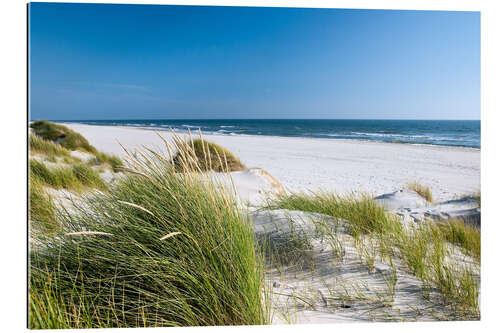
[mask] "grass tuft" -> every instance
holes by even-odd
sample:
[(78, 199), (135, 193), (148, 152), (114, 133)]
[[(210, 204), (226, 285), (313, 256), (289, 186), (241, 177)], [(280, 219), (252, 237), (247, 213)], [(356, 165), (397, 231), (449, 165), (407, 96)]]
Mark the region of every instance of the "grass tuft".
[(67, 167), (59, 167), (50, 169), (42, 162), (38, 161), (34, 159), (30, 159), (30, 178), (40, 182), (45, 185), (57, 189), (68, 189), (78, 191), (82, 190), (82, 184), (74, 174), (71, 168)]
[(437, 225), (445, 240), (460, 247), (465, 250), (467, 254), (476, 258), (476, 259), (480, 259), (481, 255), (481, 234), (479, 229), (472, 227), (468, 225), (462, 220), (447, 220), (449, 221), (438, 223)]
[(481, 193), (479, 190), (478, 192), (473, 195), (473, 196), (476, 200), (478, 204), (478, 207), (481, 208)]
[(468, 194), (467, 194), (459, 196), (458, 199), (474, 199), (477, 203), (479, 208), (481, 208), (481, 192), (479, 191)]
[(105, 193), (86, 197), (74, 204), (74, 208), (62, 214), (61, 219), (66, 234), (44, 240), (44, 251), (31, 253), (30, 298), (29, 318), (31, 328), (65, 328), (181, 326), (218, 325), (246, 325), (267, 323), (262, 301), (262, 289), (264, 281), (262, 261), (255, 250), (253, 228), (237, 209), (233, 198), (211, 183), (202, 181), (197, 176), (179, 175), (169, 161), (150, 154), (147, 164), (142, 160), (136, 160), (130, 176), (120, 180)]
[(74, 164), (80, 162), (77, 158), (71, 156), (71, 150), (78, 150), (94, 154), (95, 156), (91, 163), (98, 165), (105, 164), (109, 165), (114, 172), (117, 172), (119, 168), (123, 166), (123, 163), (119, 157), (97, 151), (82, 135), (62, 125), (43, 120), (33, 122), (30, 126), (36, 134), (30, 134), (30, 152), (45, 155), (49, 161), (56, 162), (55, 157), (63, 157), (64, 162), (68, 164)]
[(401, 225), (393, 216), (386, 213), (385, 209), (372, 200), (368, 195), (355, 195), (341, 196), (331, 193), (320, 193), (309, 194), (301, 193), (286, 195), (271, 199), (268, 203), (268, 209), (279, 209), (298, 210), (318, 213), (332, 216), (341, 219), (348, 220), (351, 233), (355, 237), (373, 232), (382, 233), (388, 233), (401, 230)]
[(105, 183), (99, 175), (97, 171), (94, 170), (89, 166), (85, 164), (77, 164), (72, 167), (72, 171), (75, 176), (80, 182), (84, 186), (92, 188), (96, 188), (104, 191), (107, 187)]
[(54, 142), (59, 144), (63, 147), (70, 150), (75, 150), (80, 149), (93, 154), (97, 153), (97, 151), (94, 147), (90, 145), (86, 138), (85, 138), (80, 134), (70, 129), (63, 125), (58, 124), (44, 120), (39, 120), (34, 122), (29, 126), (33, 129), (34, 133), (43, 139)]
[(408, 189), (415, 191), (417, 193), (429, 203), (433, 203), (433, 198), (432, 193), (429, 187), (423, 185), (417, 182), (412, 182), (408, 184)]
[[(479, 315), (479, 283), (475, 280), (472, 268), (461, 263), (450, 260), (450, 252), (449, 243), (459, 246), (476, 259), (476, 263), (471, 266), (477, 265), (480, 259), (480, 231), (468, 226), (462, 221), (452, 221), (437, 224), (433, 222), (403, 228), (399, 220), (376, 204), (368, 196), (349, 196), (343, 197), (330, 193), (314, 193), (310, 195), (302, 194), (291, 194), (272, 199), (269, 204), (269, 209), (286, 209), (313, 212), (329, 215), (344, 220), (353, 235), (361, 259), (371, 270), (377, 257), (390, 263), (396, 260), (402, 260), (410, 271), (423, 282), (423, 286), (432, 286), (441, 296), (442, 304), (446, 305), (458, 319), (477, 319)], [(342, 247), (334, 242), (333, 247), (335, 252), (342, 253)], [(335, 230), (337, 226), (333, 223), (331, 230)]]
[(32, 154), (41, 154), (45, 155), (50, 158), (61, 157), (70, 157), (70, 151), (60, 145), (50, 141), (45, 140), (37, 135), (29, 134), (29, 149)]
[[(236, 157), (231, 152), (220, 146), (214, 143), (205, 141), (201, 139), (193, 139), (177, 146), (178, 148), (177, 152), (173, 158), (173, 162), (177, 169), (182, 171), (182, 167), (188, 166), (190, 171), (197, 169), (204, 172), (209, 171), (224, 172), (245, 170), (246, 166)], [(192, 163), (196, 164), (196, 169), (191, 166)]]
[(42, 183), (35, 178), (30, 178), (29, 185), (29, 216), (30, 226), (34, 231), (49, 234), (53, 233), (54, 231), (58, 229), (59, 225), (56, 220), (55, 206), (52, 199), (45, 189)]
[(57, 189), (66, 189), (79, 192), (86, 188), (96, 188), (102, 190), (106, 190), (106, 185), (98, 173), (86, 164), (77, 164), (70, 167), (62, 166), (61, 167), (49, 168), (43, 163), (34, 159), (30, 159), (30, 178), (44, 185)]
[(119, 172), (121, 167), (123, 167), (123, 163), (120, 158), (114, 155), (112, 155), (100, 152), (95, 153), (95, 158), (90, 159), (88, 162), (89, 165), (93, 165), (97, 166), (108, 165), (113, 171), (114, 172)]
[(265, 256), (267, 263), (272, 267), (280, 267), (293, 265), (301, 267), (305, 265), (311, 266), (313, 260), (312, 255), (313, 247), (310, 236), (290, 217), (288, 219), (288, 228), (285, 230), (280, 230), (276, 233), (268, 234), (264, 237), (258, 237), (258, 247)]
[[(465, 266), (459, 263), (454, 263), (449, 260), (449, 251), (446, 242), (453, 238), (449, 228), (435, 225), (431, 223), (426, 223), (413, 228), (408, 232), (402, 233), (396, 236), (396, 245), (400, 252), (400, 256), (404, 260), (411, 271), (426, 285), (436, 288), (441, 296), (442, 303), (450, 307), (454, 315), (459, 319), (479, 318), (479, 283), (475, 280), (471, 267)], [(454, 240), (454, 243), (458, 245), (466, 243)]]

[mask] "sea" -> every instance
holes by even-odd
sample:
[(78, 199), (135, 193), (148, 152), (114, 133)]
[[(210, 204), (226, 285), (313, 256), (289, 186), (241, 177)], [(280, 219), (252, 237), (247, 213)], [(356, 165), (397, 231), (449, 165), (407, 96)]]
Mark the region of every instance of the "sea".
[(234, 136), (238, 135), (243, 136), (253, 135), (291, 137), (356, 140), (423, 145), (457, 146), (481, 149), (480, 120), (365, 120), (331, 119), (325, 120), (311, 119), (238, 119), (186, 120), (172, 120), (144, 119), (142, 120), (98, 120), (60, 121), (93, 125), (118, 126), (124, 126), (149, 129), (164, 130), (172, 129), (176, 131), (196, 131), (200, 130), (205, 134), (229, 135)]

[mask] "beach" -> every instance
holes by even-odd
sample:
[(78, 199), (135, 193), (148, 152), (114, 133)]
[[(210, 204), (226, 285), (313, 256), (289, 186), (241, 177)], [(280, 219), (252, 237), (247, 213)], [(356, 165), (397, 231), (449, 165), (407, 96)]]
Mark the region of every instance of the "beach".
[[(61, 329), (246, 326), (392, 322), (484, 321), (484, 292), (482, 274), (488, 249), (482, 248), (490, 221), (482, 219), (482, 174), (488, 186), (492, 179), (481, 171), (488, 127), (482, 118), (482, 10), (419, 10), (324, 8), (281, 4), (268, 7), (57, 3), (34, 3), (24, 6), (27, 56), (25, 138), (27, 182), (24, 186), (27, 220), (24, 224), (26, 262), (26, 287), (9, 299), (26, 298), (24, 325), (31, 329)], [(6, 173), (13, 181), (19, 177)]]
[[(416, 181), (429, 187), (436, 201), (450, 200), (480, 190), (480, 150), (471, 148), (372, 142), (355, 140), (277, 137), (272, 136), (204, 135), (204, 139), (219, 144), (234, 153), (248, 167), (265, 169), (289, 191), (333, 191), (340, 194), (355, 192), (364, 192), (376, 195), (392, 192), (403, 188), (410, 182)], [(63, 124), (80, 133), (89, 140), (90, 144), (103, 152), (125, 156), (122, 146), (130, 150), (140, 149), (144, 146), (163, 151), (163, 143), (157, 132), (169, 141), (172, 134), (168, 131), (156, 131), (147, 129), (115, 126), (100, 126), (71, 123)]]
[[(194, 139), (199, 133), (161, 131), (144, 128), (36, 121), (30, 124), (30, 245), (34, 254), (54, 250), (59, 254), (59, 238), (45, 236), (64, 231), (61, 241), (80, 252), (84, 246), (90, 261), (68, 266), (89, 265), (83, 269), (88, 275), (99, 269), (94, 258), (107, 258), (112, 268), (128, 269), (142, 278), (134, 279), (125, 302), (136, 303), (135, 288), (150, 289), (148, 275), (157, 283), (145, 297), (155, 296), (176, 302), (171, 272), (188, 272), (195, 267), (191, 276), (179, 275), (177, 282), (184, 286), (183, 293), (193, 292), (192, 297), (205, 297), (206, 292), (199, 293), (199, 281), (209, 281), (202, 289), (218, 293), (198, 302), (210, 312), (214, 307), (212, 300), (221, 298), (239, 300), (243, 292), (255, 300), (241, 305), (246, 324), (325, 323), (377, 321), (430, 321), (448, 319), (479, 319), (481, 214), (479, 184), (480, 149), (351, 140), (268, 136), (207, 134), (202, 138), (211, 144), (202, 147), (224, 153), (231, 168), (227, 174), (220, 158), (213, 154), (205, 155), (199, 143), (186, 144), (190, 134)], [(209, 276), (216, 276), (217, 288), (213, 287), (204, 272), (230, 266), (234, 271), (211, 272)], [(151, 257), (179, 266), (143, 266)], [(157, 313), (143, 313), (143, 322), (156, 327)], [(182, 243), (189, 261), (173, 260)], [(44, 269), (35, 271), (34, 280), (45, 283), (47, 277)], [(36, 268), (50, 266), (53, 255), (34, 263)], [(172, 305), (165, 305), (162, 320), (169, 317)], [(197, 325), (200, 317), (195, 316), (182, 325)], [(80, 260), (80, 255), (69, 254), (62, 261)], [(165, 154), (166, 158), (147, 152), (146, 148)], [(225, 292), (236, 292), (235, 296), (219, 296)], [(112, 276), (129, 281), (130, 275)], [(224, 262), (213, 265), (207, 258)], [(94, 285), (95, 291), (101, 293), (101, 285)], [(86, 291), (93, 286), (86, 279)], [(115, 303), (106, 308), (115, 312)], [(136, 250), (134, 260), (130, 260), (131, 252)], [(34, 295), (44, 295), (39, 289)], [(170, 326), (166, 320), (160, 326)], [(34, 323), (42, 328), (46, 323)]]

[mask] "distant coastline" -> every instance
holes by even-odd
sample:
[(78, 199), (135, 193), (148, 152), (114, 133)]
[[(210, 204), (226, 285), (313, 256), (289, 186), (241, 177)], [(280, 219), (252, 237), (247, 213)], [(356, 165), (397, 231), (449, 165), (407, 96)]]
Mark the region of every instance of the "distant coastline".
[(353, 140), (424, 145), (462, 147), (480, 149), (480, 120), (364, 120), (330, 119), (326, 120), (286, 119), (263, 119), (253, 120), (231, 119), (203, 120), (177, 120), (146, 119), (138, 120), (59, 120), (60, 123), (70, 123), (107, 126), (120, 126), (138, 128), (162, 130), (172, 129), (183, 132), (200, 130), (205, 134), (236, 136), (264, 136)]

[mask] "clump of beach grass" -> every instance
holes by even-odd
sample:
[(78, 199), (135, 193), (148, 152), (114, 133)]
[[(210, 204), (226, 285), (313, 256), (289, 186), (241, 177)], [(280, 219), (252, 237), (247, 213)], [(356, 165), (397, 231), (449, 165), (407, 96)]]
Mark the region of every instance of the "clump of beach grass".
[(323, 192), (309, 193), (294, 193), (287, 195), (271, 198), (268, 202), (267, 209), (282, 209), (306, 211), (328, 215), (340, 219), (349, 221), (348, 226), (352, 235), (356, 237), (363, 234), (368, 234), (373, 232), (382, 233), (389, 233), (401, 230), (401, 225), (392, 215), (388, 214), (383, 207), (374, 202), (370, 196), (364, 194), (358, 195), (351, 194), (345, 196), (341, 196), (334, 193)]
[(36, 276), (30, 277), (28, 303), (29, 301), (29, 327), (33, 329), (60, 329), (83, 328), (91, 327), (92, 317), (102, 314), (99, 320), (100, 327), (107, 327), (109, 322), (109, 312), (104, 311), (95, 313), (90, 313), (91, 309), (89, 305), (92, 304), (90, 298), (86, 296), (84, 289), (79, 290), (75, 289), (73, 293), (68, 297), (63, 297), (61, 293), (57, 290), (57, 276), (46, 270), (44, 273), (40, 272), (35, 272)]
[(99, 175), (98, 172), (93, 169), (87, 165), (82, 163), (72, 166), (72, 171), (76, 178), (80, 181), (82, 185), (87, 187), (100, 189), (101, 190), (105, 190), (107, 187), (105, 183)]
[(277, 230), (280, 235), (274, 234), (267, 234), (263, 237), (259, 237), (258, 242), (258, 249), (264, 254), (268, 264), (272, 267), (277, 267), (279, 268), (293, 265), (302, 268), (305, 266), (311, 266), (312, 262), (312, 255), (313, 247), (311, 241), (311, 237), (299, 226), (295, 220), (290, 217), (287, 219), (288, 225), (286, 230)]
[(71, 166), (60, 166), (52, 168), (47, 167), (44, 163), (34, 159), (30, 159), (30, 179), (33, 179), (46, 186), (56, 189), (66, 189), (79, 192), (86, 188), (96, 188), (102, 190), (106, 190), (106, 185), (97, 172), (87, 165), (83, 164), (78, 164)]
[(117, 156), (104, 153), (100, 152), (97, 152), (94, 157), (88, 160), (87, 164), (93, 166), (99, 166), (104, 167), (109, 166), (113, 172), (120, 172), (120, 168), (123, 167), (123, 163), (121, 159)]
[(33, 122), (30, 126), (33, 130), (34, 133), (43, 139), (57, 143), (63, 147), (69, 150), (75, 150), (79, 149), (94, 154), (98, 151), (92, 146), (91, 146), (85, 137), (63, 125), (51, 122), (44, 120), (40, 120)]
[[(376, 258), (386, 261), (391, 264), (396, 260), (402, 261), (411, 273), (421, 280), (424, 286), (429, 286), (438, 292), (441, 297), (441, 302), (450, 308), (452, 314), (458, 319), (477, 319), (479, 315), (479, 284), (474, 277), (473, 268), (461, 263), (450, 260), (450, 254), (449, 243), (458, 246), (475, 259), (480, 260), (480, 231), (466, 225), (461, 221), (452, 221), (436, 223), (431, 221), (415, 226), (403, 227), (398, 219), (365, 195), (357, 196), (341, 196), (331, 193), (313, 193), (309, 194), (299, 193), (286, 195), (271, 199), (267, 208), (272, 209), (283, 209), (298, 210), (319, 213), (342, 219), (347, 228), (360, 248), (361, 261), (366, 263), (368, 267), (373, 267), (373, 263)], [(368, 240), (368, 248), (362, 246)], [(337, 228), (334, 222), (333, 231)]]
[(480, 209), (481, 207), (481, 192), (479, 191), (477, 192), (472, 196), (477, 200), (477, 202)]
[(96, 160), (97, 160), (99, 164), (108, 164), (114, 172), (119, 172), (120, 167), (122, 167), (123, 163), (119, 157), (114, 155), (98, 152), (96, 155)]
[(30, 159), (29, 168), (30, 166), (30, 178), (38, 181), (47, 186), (51, 187), (55, 189), (69, 189), (79, 191), (82, 189), (82, 184), (76, 177), (72, 171), (71, 167), (61, 167), (51, 168), (47, 167), (44, 163), (34, 159)]
[(478, 205), (479, 208), (481, 208), (481, 192), (479, 191), (468, 194), (462, 195), (457, 197), (457, 199), (461, 200), (464, 199), (472, 199), (476, 201)]
[(40, 154), (44, 155), (48, 157), (70, 157), (70, 150), (65, 148), (60, 145), (50, 141), (45, 140), (38, 135), (30, 134), (29, 137), (29, 149), (32, 154)]
[[(450, 239), (450, 232), (448, 228), (439, 227), (431, 223), (426, 223), (413, 227), (408, 231), (394, 236), (396, 246), (399, 251), (399, 257), (406, 263), (408, 267), (425, 285), (435, 287), (441, 296), (442, 303), (448, 305), (457, 319), (473, 319), (479, 317), (479, 283), (475, 280), (472, 267), (449, 260), (450, 251), (447, 245)], [(453, 244), (465, 244), (456, 241)]]
[(415, 191), (418, 194), (428, 202), (431, 203), (433, 202), (433, 198), (432, 193), (429, 187), (421, 184), (417, 182), (411, 182), (407, 185), (408, 189)]
[(41, 182), (35, 178), (30, 178), (29, 185), (29, 216), (30, 226), (34, 231), (46, 233), (51, 233), (58, 228), (58, 224), (56, 220), (56, 209), (53, 201)]
[(96, 165), (109, 165), (114, 172), (118, 172), (123, 163), (120, 158), (114, 155), (105, 153), (98, 151), (95, 147), (91, 146), (85, 137), (63, 125), (43, 120), (33, 122), (30, 126), (35, 134), (30, 134), (30, 152), (46, 155), (49, 159), (55, 156), (63, 157), (66, 163), (72, 164), (80, 162), (71, 155), (71, 150), (77, 150), (93, 154), (95, 157), (91, 159), (91, 164)]
[(462, 220), (448, 220), (445, 222), (438, 222), (437, 225), (445, 240), (462, 248), (468, 255), (472, 256), (477, 259), (480, 259), (481, 255), (481, 233), (479, 229), (471, 226), (467, 224)]
[(177, 169), (182, 171), (183, 168), (188, 167), (190, 171), (198, 169), (203, 172), (208, 171), (223, 172), (224, 170), (231, 171), (238, 171), (245, 170), (246, 166), (228, 150), (214, 143), (203, 140), (200, 133), (200, 139), (180, 140), (177, 137), (177, 151), (173, 158), (173, 162)]
[(212, 183), (200, 180), (197, 175), (177, 173), (170, 160), (155, 153), (144, 152), (139, 159), (130, 156), (129, 165), (124, 169), (130, 176), (119, 180), (108, 192), (86, 197), (75, 203), (73, 208), (61, 214), (63, 230), (57, 237), (45, 237), (43, 251), (31, 253), (30, 297), (29, 320), (30, 328), (65, 328), (178, 326), (266, 324), (267, 320), (263, 306), (262, 289), (264, 283), (263, 260), (254, 247), (253, 227), (238, 211), (234, 197)]

